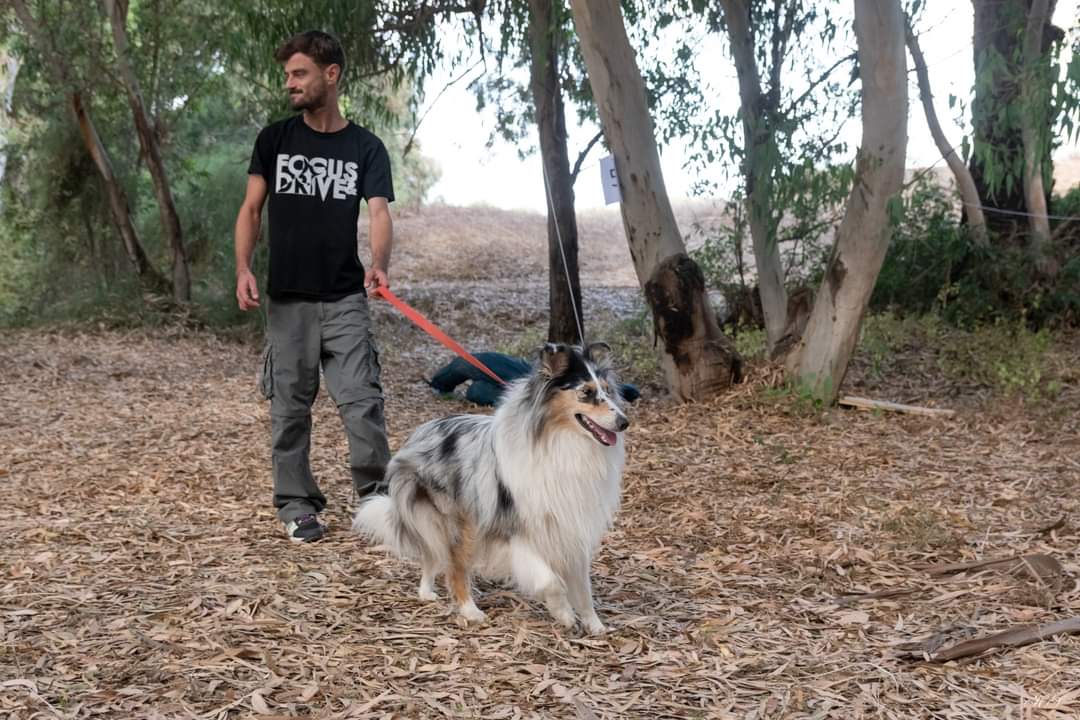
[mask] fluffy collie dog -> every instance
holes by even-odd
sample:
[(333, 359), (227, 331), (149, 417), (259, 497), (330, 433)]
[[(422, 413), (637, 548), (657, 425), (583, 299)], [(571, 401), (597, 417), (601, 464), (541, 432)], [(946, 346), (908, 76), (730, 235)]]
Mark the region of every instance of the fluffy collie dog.
[(352, 529), (391, 548), (397, 556), (418, 560), (421, 566), (420, 599), (435, 600), (435, 577), (445, 572), (447, 587), (460, 614), (469, 622), (480, 622), (486, 617), (473, 601), (470, 576), (512, 580), (519, 590), (542, 601), (558, 624), (570, 629), (578, 618), (589, 634), (605, 631), (593, 605), (590, 572), (592, 558), (618, 507), (624, 456), (623, 432), (629, 425), (608, 359), (611, 351), (603, 342), (584, 347), (549, 344), (542, 349), (534, 372), (510, 385), (494, 415), (458, 415), (429, 422), (419, 427), (389, 463), (386, 476), (388, 494), (377, 494), (364, 501), (357, 511)]

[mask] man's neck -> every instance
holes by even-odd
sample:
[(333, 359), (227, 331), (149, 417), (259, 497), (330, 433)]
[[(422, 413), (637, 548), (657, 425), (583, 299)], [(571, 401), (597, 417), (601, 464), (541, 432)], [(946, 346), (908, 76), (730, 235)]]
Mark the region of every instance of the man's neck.
[(339, 131), (347, 125), (347, 121), (343, 117), (340, 112), (336, 101), (332, 101), (317, 109), (308, 109), (304, 111), (303, 118), (306, 125), (317, 132), (327, 133)]

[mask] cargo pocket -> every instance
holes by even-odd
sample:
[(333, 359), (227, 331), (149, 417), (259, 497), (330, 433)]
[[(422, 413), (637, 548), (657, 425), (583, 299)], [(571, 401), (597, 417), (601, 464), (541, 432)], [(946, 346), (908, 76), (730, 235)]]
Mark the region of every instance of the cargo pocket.
[(268, 342), (263, 354), (261, 371), (258, 378), (258, 387), (260, 395), (267, 400), (271, 400), (273, 396), (273, 346)]

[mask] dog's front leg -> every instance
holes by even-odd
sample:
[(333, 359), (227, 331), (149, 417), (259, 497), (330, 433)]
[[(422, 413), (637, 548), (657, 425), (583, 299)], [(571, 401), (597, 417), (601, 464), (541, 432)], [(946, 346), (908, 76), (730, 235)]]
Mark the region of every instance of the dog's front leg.
[(593, 635), (604, 633), (607, 629), (596, 614), (591, 591), (590, 561), (587, 557), (571, 563), (568, 569), (566, 585), (570, 602), (587, 632)]
[(546, 607), (555, 620), (565, 628), (573, 627), (575, 620), (574, 612), (568, 600), (565, 584), (541, 555), (534, 550), (528, 543), (521, 540), (513, 540), (511, 546), (513, 575), (516, 583), (526, 593), (534, 596), (544, 602)]

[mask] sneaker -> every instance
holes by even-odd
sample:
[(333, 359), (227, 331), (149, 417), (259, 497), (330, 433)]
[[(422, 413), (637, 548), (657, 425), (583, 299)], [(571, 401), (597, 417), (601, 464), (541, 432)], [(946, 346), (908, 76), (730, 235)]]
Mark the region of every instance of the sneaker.
[(292, 542), (316, 542), (324, 537), (328, 528), (320, 522), (316, 514), (305, 514), (286, 522), (285, 527), (286, 533)]

